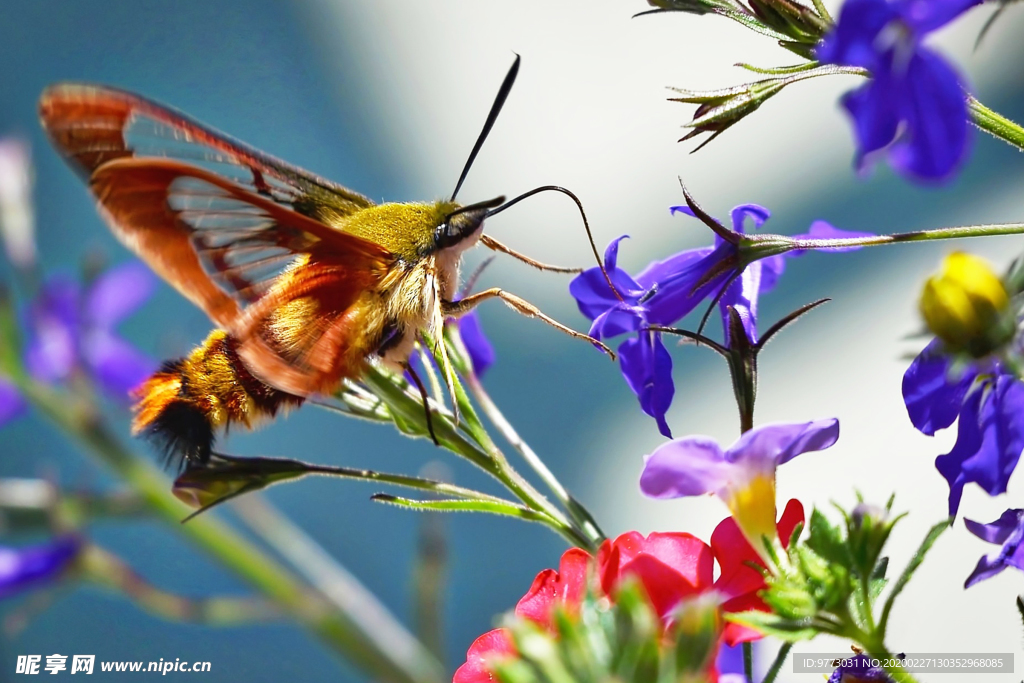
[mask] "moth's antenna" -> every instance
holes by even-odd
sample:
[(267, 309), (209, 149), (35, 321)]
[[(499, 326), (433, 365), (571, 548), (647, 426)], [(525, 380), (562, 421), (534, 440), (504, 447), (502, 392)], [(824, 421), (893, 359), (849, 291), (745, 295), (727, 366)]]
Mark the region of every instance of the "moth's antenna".
[(502, 83), (488, 115), (482, 130), (478, 137), (459, 179), (451, 198), (454, 201), (476, 157), (495, 122), (514, 84), (520, 65), (521, 58), (517, 53), (515, 60)]
[(532, 189), (488, 211), (485, 218), (493, 216), (527, 198), (544, 191), (554, 191), (562, 193), (570, 197), (577, 206), (581, 214), (588, 239), (597, 263), (611, 290), (620, 301), (624, 301), (611, 279), (604, 265), (594, 239), (581, 200), (573, 193), (564, 187), (548, 185)]

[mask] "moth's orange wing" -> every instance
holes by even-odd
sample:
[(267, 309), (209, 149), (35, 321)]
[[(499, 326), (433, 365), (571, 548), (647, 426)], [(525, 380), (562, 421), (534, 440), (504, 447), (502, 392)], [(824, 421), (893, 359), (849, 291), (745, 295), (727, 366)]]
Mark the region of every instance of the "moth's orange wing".
[(55, 146), (86, 179), (104, 162), (125, 157), (152, 157), (177, 159), (210, 171), (251, 191), (290, 207), (296, 199), (312, 197), (345, 214), (374, 205), (368, 198), (345, 187), (267, 154), (197, 121), (178, 111), (132, 93), (104, 86), (64, 83), (51, 86), (43, 92), (39, 105), (41, 123)]
[[(41, 104), (43, 123), (55, 144), (84, 175), (115, 234), (173, 286), (208, 313), (213, 321), (241, 341), (240, 352), (253, 373), (281, 390), (300, 395), (326, 390), (353, 372), (350, 349), (357, 334), (356, 303), (366, 291), (374, 289), (394, 261), (392, 255), (377, 244), (334, 229), (292, 209), (297, 199), (315, 197), (343, 213), (371, 205), (365, 198), (228, 139), (177, 114), (129, 94), (82, 86), (64, 86), (46, 91)], [(157, 155), (161, 148), (140, 147), (125, 134), (142, 118), (165, 126), (160, 138), (185, 144), (173, 148), (175, 157), (205, 162), (203, 166)], [(273, 324), (275, 314), (300, 300), (318, 313), (293, 326), (283, 340)]]

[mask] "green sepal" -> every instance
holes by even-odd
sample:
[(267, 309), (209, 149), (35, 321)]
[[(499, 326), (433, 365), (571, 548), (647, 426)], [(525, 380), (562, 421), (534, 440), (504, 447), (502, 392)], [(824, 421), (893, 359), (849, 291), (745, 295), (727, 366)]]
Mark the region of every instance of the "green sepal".
[(820, 632), (811, 624), (809, 619), (800, 621), (783, 619), (773, 613), (756, 610), (751, 610), (746, 612), (727, 614), (726, 618), (730, 621), (752, 628), (766, 635), (773, 636), (787, 642), (795, 642), (812, 639)]

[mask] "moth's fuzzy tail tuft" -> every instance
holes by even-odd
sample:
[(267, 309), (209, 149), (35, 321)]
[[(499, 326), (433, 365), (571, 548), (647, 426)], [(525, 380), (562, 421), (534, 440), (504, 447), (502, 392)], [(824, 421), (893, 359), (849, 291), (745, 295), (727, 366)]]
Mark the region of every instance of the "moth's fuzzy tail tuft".
[(204, 464), (209, 461), (217, 431), (236, 423), (251, 429), (263, 418), (271, 418), (281, 410), (302, 404), (302, 399), (269, 386), (251, 375), (237, 354), (237, 342), (223, 331), (213, 331), (202, 345), (185, 358), (167, 362), (136, 390), (136, 413), (133, 423), (133, 433), (151, 439), (161, 451), (167, 466), (180, 469), (189, 464)]

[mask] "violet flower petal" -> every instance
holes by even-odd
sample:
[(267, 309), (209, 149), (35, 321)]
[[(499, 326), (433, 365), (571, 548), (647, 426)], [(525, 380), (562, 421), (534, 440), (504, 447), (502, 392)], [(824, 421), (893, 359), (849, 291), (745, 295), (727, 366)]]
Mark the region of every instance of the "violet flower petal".
[(934, 435), (936, 431), (949, 427), (955, 420), (960, 412), (964, 398), (977, 377), (977, 370), (972, 367), (964, 369), (958, 378), (950, 378), (951, 363), (941, 350), (941, 342), (935, 339), (912, 362), (904, 374), (902, 389), (905, 404), (911, 421), (918, 430), (927, 435)]
[(858, 170), (863, 171), (867, 169), (867, 157), (889, 145), (895, 140), (900, 124), (900, 89), (902, 85), (894, 81), (887, 71), (876, 72), (872, 80), (859, 88), (844, 95), (841, 100), (851, 117), (857, 142), (855, 165)]
[(755, 262), (746, 267), (740, 277), (731, 283), (719, 301), (719, 307), (722, 319), (726, 347), (731, 344), (729, 337), (729, 320), (728, 307), (733, 307), (739, 315), (748, 340), (752, 343), (757, 343), (758, 335), (756, 323), (758, 300), (759, 295), (762, 291), (762, 274), (763, 270), (761, 262)]
[(85, 304), (85, 315), (90, 324), (109, 329), (142, 306), (152, 295), (156, 286), (156, 278), (145, 265), (137, 261), (131, 261), (106, 270), (98, 277), (87, 292)]
[(780, 254), (764, 258), (757, 262), (761, 264), (761, 278), (760, 293), (764, 294), (773, 290), (785, 269), (786, 256), (793, 255), (797, 252), (789, 252), (786, 254)]
[(816, 57), (820, 62), (861, 67), (874, 71), (879, 67), (879, 53), (876, 44), (878, 35), (887, 24), (898, 16), (898, 9), (885, 0), (848, 0), (843, 4), (836, 26), (822, 41), (816, 51)]
[(659, 282), (676, 273), (693, 268), (702, 259), (712, 253), (714, 247), (703, 247), (681, 251), (661, 261), (655, 261), (651, 263), (637, 275), (636, 281), (643, 290), (648, 291), (655, 287)]
[(72, 537), (67, 537), (45, 544), (21, 548), (0, 547), (0, 598), (9, 597), (34, 584), (53, 578), (60, 574), (77, 555), (81, 545), (80, 541)]
[(46, 383), (66, 378), (78, 362), (78, 339), (81, 328), (79, 313), (80, 290), (75, 282), (64, 278), (54, 278), (43, 287), (39, 296), (30, 308), (28, 325), (29, 333), (25, 351), (25, 360), (28, 371), (36, 378)]
[(626, 302), (633, 305), (645, 290), (627, 273), (617, 267), (617, 255), (619, 243), (629, 236), (623, 235), (611, 242), (605, 252), (605, 267), (611, 280), (622, 299), (621, 301), (610, 288), (604, 274), (599, 267), (590, 268), (578, 275), (570, 282), (569, 289), (571, 295), (576, 299), (579, 310), (589, 319), (595, 320), (603, 313)]
[(839, 422), (835, 417), (803, 423), (781, 423), (767, 424), (749, 431), (742, 436), (726, 451), (725, 456), (729, 462), (734, 463), (742, 461), (757, 460), (771, 462), (775, 466), (783, 464), (803, 453), (823, 450), (833, 446), (839, 436)]
[(1, 426), (21, 415), (27, 409), (27, 404), (20, 394), (16, 386), (8, 381), (0, 377), (0, 426)]
[(1024, 383), (1011, 376), (1002, 375), (997, 378), (989, 391), (977, 390), (968, 396), (960, 411), (957, 441), (951, 451), (936, 458), (935, 466), (950, 485), (949, 508), (950, 517), (956, 516), (963, 489), (967, 483), (975, 482), (990, 495), (1005, 493), (1008, 481), (1024, 449)]
[(648, 497), (664, 499), (701, 495), (719, 490), (726, 486), (731, 465), (725, 460), (725, 455), (715, 440), (704, 436), (691, 436), (671, 441), (659, 447), (650, 455), (646, 457), (640, 480), (641, 491)]
[(997, 554), (982, 557), (965, 583), (965, 589), (997, 574), (1008, 566), (1024, 570), (1024, 524), (1021, 523), (1024, 518), (1024, 510), (1012, 509), (1003, 513), (1000, 518), (990, 524), (986, 525), (964, 520), (971, 532), (987, 540), (1000, 539), (991, 542), (1001, 543), (1002, 547)]
[(662, 342), (660, 333), (640, 332), (637, 337), (625, 340), (618, 348), (621, 370), (629, 386), (638, 397), (642, 410), (656, 420), (660, 433), (671, 439), (671, 431), (665, 419), (665, 415), (671, 404), (674, 394), (671, 357)]
[(997, 558), (993, 559), (986, 556), (982, 556), (975, 568), (965, 581), (964, 588), (968, 588), (982, 581), (990, 578), (1002, 572), (1007, 567), (1006, 563)]
[(717, 292), (732, 274), (728, 272), (721, 273), (698, 285), (710, 271), (718, 267), (721, 262), (734, 254), (735, 250), (734, 246), (724, 242), (699, 259), (689, 259), (684, 266), (672, 273), (667, 274), (657, 283), (658, 287), (645, 304), (648, 310), (647, 319), (652, 324), (670, 325), (686, 316), (698, 306), (709, 296)]
[(748, 217), (753, 221), (755, 229), (761, 228), (766, 221), (770, 218), (771, 214), (767, 208), (756, 204), (741, 204), (732, 209), (730, 214), (734, 231), (743, 234), (745, 230), (744, 222)]
[(128, 399), (131, 390), (137, 387), (157, 369), (157, 363), (127, 342), (108, 331), (97, 329), (89, 332), (82, 341), (84, 359), (94, 377), (106, 393), (112, 397), (123, 401)]
[(981, 4), (982, 0), (902, 0), (897, 4), (902, 20), (920, 35), (927, 33), (940, 28), (974, 6)]
[[(958, 74), (938, 55), (924, 48), (919, 48), (907, 67), (906, 75), (896, 83), (902, 103), (901, 117), (906, 123), (906, 129), (889, 153), (890, 162), (896, 170), (928, 180), (942, 180), (951, 176), (968, 156), (969, 125), (966, 101)], [(897, 92), (890, 92), (888, 96), (897, 97)]]
[(1024, 519), (1024, 510), (1018, 509), (1008, 509), (995, 521), (985, 524), (964, 518), (965, 527), (974, 535), (990, 543), (1003, 544)]
[(477, 313), (473, 311), (459, 318), (458, 324), (460, 333), (471, 360), (474, 373), (481, 378), (487, 370), (495, 362), (495, 351), (483, 331)]

